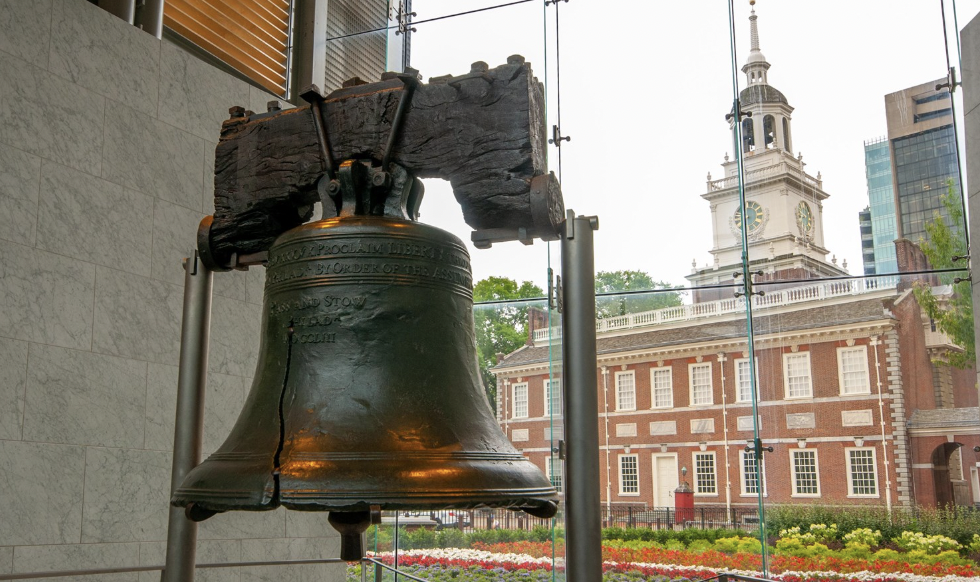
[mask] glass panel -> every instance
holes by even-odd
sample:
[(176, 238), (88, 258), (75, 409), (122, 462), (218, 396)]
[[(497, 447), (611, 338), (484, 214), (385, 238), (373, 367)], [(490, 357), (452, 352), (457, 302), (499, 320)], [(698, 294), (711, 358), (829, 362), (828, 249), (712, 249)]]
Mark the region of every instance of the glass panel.
[[(972, 309), (965, 262), (954, 257), (968, 254), (955, 120), (963, 91), (943, 88), (946, 50), (938, 16), (928, 27), (921, 7), (869, 1), (845, 17), (833, 6), (733, 2), (726, 6), (656, 5), (628, 3), (615, 12), (577, 6), (517, 5), (424, 24), (413, 38), (413, 64), (427, 75), (463, 74), (476, 59), (494, 66), (514, 52), (525, 55), (547, 87), (548, 138), (575, 137), (549, 146), (550, 167), (560, 175), (568, 208), (601, 215), (596, 241), (600, 487), (607, 548), (624, 551), (624, 561), (642, 561), (624, 539), (658, 535), (678, 548), (673, 530), (731, 528), (735, 548), (754, 554), (751, 563), (762, 575), (781, 553), (768, 546), (795, 512), (830, 505), (898, 511), (913, 504), (914, 463), (947, 468), (937, 499), (964, 499), (970, 474), (960, 446), (938, 443), (916, 462), (899, 427), (924, 435), (948, 412), (976, 406), (975, 377), (962, 355), (972, 352), (972, 340), (958, 334), (972, 328)], [(520, 338), (497, 364), (495, 352), (481, 353), (481, 369), (496, 402), (501, 430), (557, 486), (568, 486), (558, 452), (564, 434), (561, 419), (560, 316), (542, 301), (539, 315), (519, 302), (476, 309), (478, 328), (484, 313), (509, 317)], [(504, 244), (485, 251), (472, 249), (476, 282), (498, 276), (547, 289), (543, 265), (557, 263), (557, 246)], [(426, 219), (469, 238), (447, 184), (428, 181)], [(491, 7), (491, 2), (446, 3), (416, 1), (419, 18)], [(472, 522), (527, 530), (534, 521), (489, 514)], [(699, 43), (678, 37), (678, 23), (698, 23)], [(690, 187), (690, 178), (717, 160), (722, 167), (707, 174), (704, 187)], [(550, 531), (552, 556), (562, 555), (560, 519)], [(812, 49), (826, 44), (826, 30), (842, 31), (834, 52)], [(897, 395), (919, 398), (895, 419)], [(938, 213), (950, 236), (926, 229)], [(564, 40), (560, 56), (554, 49), (558, 13)], [(839, 53), (867, 66), (839, 67)], [(882, 38), (916, 38), (915, 43), (880, 44)], [(943, 359), (967, 369), (940, 365)]]

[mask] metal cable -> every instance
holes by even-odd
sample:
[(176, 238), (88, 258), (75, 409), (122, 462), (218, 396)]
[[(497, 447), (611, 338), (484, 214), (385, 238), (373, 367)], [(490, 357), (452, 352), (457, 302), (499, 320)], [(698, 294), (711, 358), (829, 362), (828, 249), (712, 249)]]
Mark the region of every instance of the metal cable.
[[(446, 15), (415, 21), (410, 22), (413, 25), (423, 24), (456, 17), (502, 8), (534, 1), (535, 0), (517, 0), (512, 2), (487, 7)], [(328, 42), (373, 33), (391, 30), (398, 29), (399, 25), (383, 27), (327, 38), (325, 42)]]
[[(969, 253), (970, 244), (966, 196), (964, 190), (963, 168), (960, 153), (960, 141), (956, 118), (956, 109), (954, 92), (956, 84), (951, 62), (945, 11), (945, 0), (940, 0), (945, 54), (947, 69), (948, 88), (950, 95), (950, 105), (956, 155), (957, 173), (959, 184), (959, 194), (961, 205), (963, 234), (965, 239), (967, 253)], [(954, 33), (959, 37), (959, 30)]]

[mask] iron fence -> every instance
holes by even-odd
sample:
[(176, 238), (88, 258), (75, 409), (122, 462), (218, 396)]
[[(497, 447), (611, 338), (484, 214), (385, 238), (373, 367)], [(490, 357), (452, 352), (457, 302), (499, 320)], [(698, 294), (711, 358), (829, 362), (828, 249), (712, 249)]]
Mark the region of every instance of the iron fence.
[(607, 506), (602, 508), (602, 521), (603, 527), (666, 529), (688, 528), (709, 529), (757, 529), (759, 524), (758, 509), (751, 507), (736, 507), (706, 506), (678, 509), (666, 507), (624, 506)]
[[(759, 524), (758, 510), (754, 507), (739, 507), (705, 506), (679, 510), (668, 507), (651, 507), (640, 505), (613, 505), (601, 507), (601, 519), (602, 527), (665, 529), (696, 528), (701, 529), (733, 529), (756, 530)], [(440, 530), (452, 528), (467, 531), (491, 529), (530, 530), (537, 526), (549, 528), (553, 520), (533, 517), (523, 512), (503, 509), (479, 509), (475, 510), (448, 510), (429, 512), (397, 512), (397, 525), (409, 530), (424, 527)], [(384, 512), (383, 525), (395, 526), (396, 512)], [(557, 515), (558, 523), (563, 523), (563, 506)]]

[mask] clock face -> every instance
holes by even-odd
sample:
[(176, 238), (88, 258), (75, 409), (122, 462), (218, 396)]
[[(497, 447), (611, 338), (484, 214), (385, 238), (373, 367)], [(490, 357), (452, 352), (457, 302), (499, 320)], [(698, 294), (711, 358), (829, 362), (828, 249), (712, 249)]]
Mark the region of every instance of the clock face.
[(801, 201), (798, 205), (796, 211), (796, 218), (799, 231), (802, 236), (808, 236), (812, 235), (814, 223), (814, 219), (812, 211), (809, 206), (805, 201)]
[[(747, 201), (745, 204), (745, 221), (747, 233), (751, 234), (757, 231), (763, 224), (765, 217), (765, 212), (761, 205), (755, 201)], [(737, 208), (733, 217), (733, 222), (735, 229), (740, 231), (742, 223), (741, 208)]]

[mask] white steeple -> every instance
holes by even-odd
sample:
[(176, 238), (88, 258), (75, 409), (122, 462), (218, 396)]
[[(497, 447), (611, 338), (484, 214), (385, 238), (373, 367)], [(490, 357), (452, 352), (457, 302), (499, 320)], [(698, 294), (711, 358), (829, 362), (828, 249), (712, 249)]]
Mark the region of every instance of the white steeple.
[[(763, 270), (765, 275), (755, 281), (794, 281), (847, 274), (832, 260), (828, 260), (823, 231), (823, 203), (829, 196), (823, 189), (822, 175), (812, 176), (807, 173), (801, 156), (794, 155), (791, 144), (791, 116), (794, 110), (780, 91), (768, 83), (767, 72), (770, 66), (760, 48), (757, 16), (754, 9), (755, 0), (750, 0), (751, 50), (742, 70), (746, 75), (746, 83), (739, 93), (739, 110), (747, 115), (740, 120), (728, 117), (734, 138), (737, 122), (740, 141), (733, 143), (740, 153), (744, 179), (745, 205), (739, 203), (739, 163), (726, 155), (723, 178), (713, 178), (713, 173), (708, 175), (706, 192), (700, 196), (710, 203), (713, 241), (711, 251), (714, 267), (696, 268), (686, 277), (696, 288), (731, 282), (731, 272), (741, 268), (743, 223), (748, 244), (748, 256), (752, 270)], [(723, 297), (724, 291), (706, 289), (695, 291), (695, 303)]]
[(742, 67), (742, 71), (746, 74), (746, 81), (749, 86), (757, 83), (768, 84), (767, 79), (767, 72), (770, 66), (760, 49), (759, 37), (757, 19), (754, 8), (755, 0), (750, 0), (751, 10), (751, 14), (749, 18), (751, 30), (751, 49), (746, 64)]

